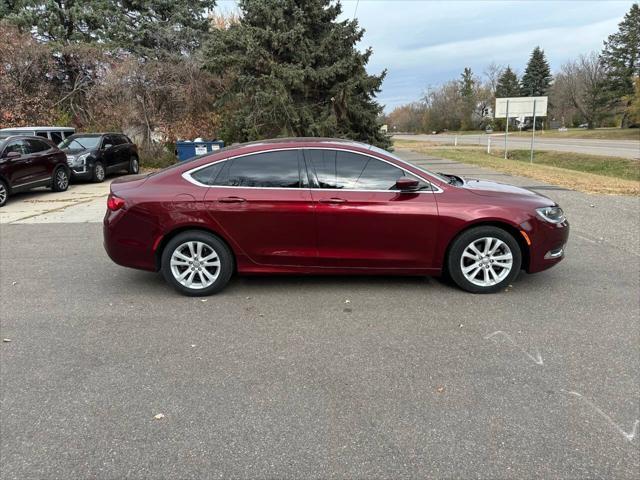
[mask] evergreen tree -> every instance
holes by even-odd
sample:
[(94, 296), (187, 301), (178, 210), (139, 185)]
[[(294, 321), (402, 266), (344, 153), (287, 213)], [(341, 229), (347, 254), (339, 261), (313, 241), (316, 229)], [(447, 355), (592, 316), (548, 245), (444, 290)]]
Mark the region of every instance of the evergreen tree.
[(507, 67), (500, 76), (497, 83), (495, 94), (496, 98), (516, 97), (520, 96), (520, 86), (518, 78), (514, 71), (508, 65)]
[(552, 77), (549, 65), (545, 57), (544, 52), (540, 47), (535, 47), (532, 53), (521, 81), (521, 85), (520, 92), (521, 96), (542, 96), (546, 95), (550, 85)]
[(635, 2), (620, 24), (618, 32), (610, 35), (604, 45), (602, 56), (607, 77), (607, 91), (612, 105), (621, 105), (626, 108), (621, 122), (623, 127), (628, 125), (628, 117), (626, 110), (632, 103), (634, 99), (634, 78), (640, 76), (640, 6)]
[(336, 21), (341, 12), (341, 5), (327, 0), (240, 0), (239, 5), (242, 15), (240, 21), (226, 29), (215, 31), (205, 53), (207, 69), (230, 78), (230, 85), (219, 104), (227, 141), (242, 141), (281, 136), (324, 136), (348, 138), (373, 144), (385, 148), (390, 147), (390, 140), (380, 129), (379, 118), (383, 109), (375, 100), (386, 72), (378, 76), (367, 74), (365, 67), (372, 53), (371, 48), (361, 54), (355, 46), (364, 33), (355, 20)]
[(472, 119), (476, 101), (475, 94), (475, 85), (476, 83), (473, 77), (473, 73), (469, 67), (466, 67), (461, 75), (460, 86), (460, 94), (462, 101), (461, 124), (461, 130), (469, 130), (473, 128), (473, 119)]
[(34, 30), (37, 38), (46, 42), (63, 45), (74, 43), (94, 43), (113, 49), (122, 49), (147, 58), (159, 58), (177, 54), (190, 53), (199, 47), (209, 28), (206, 11), (215, 6), (215, 0), (175, 0), (169, 1), (147, 0), (136, 1), (102, 0), (0, 0), (0, 17), (6, 19), (27, 31)]

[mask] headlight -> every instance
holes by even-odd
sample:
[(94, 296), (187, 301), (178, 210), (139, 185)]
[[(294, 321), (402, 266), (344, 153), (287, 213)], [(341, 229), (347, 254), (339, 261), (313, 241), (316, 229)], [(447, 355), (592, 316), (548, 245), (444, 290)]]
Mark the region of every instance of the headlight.
[(536, 211), (541, 218), (546, 221), (551, 223), (558, 224), (564, 222), (566, 218), (562, 209), (558, 206), (553, 206), (549, 207), (545, 207), (536, 209)]
[(79, 165), (83, 164), (87, 161), (86, 160), (90, 154), (91, 153), (86, 153), (82, 155), (81, 155), (76, 158), (75, 163)]

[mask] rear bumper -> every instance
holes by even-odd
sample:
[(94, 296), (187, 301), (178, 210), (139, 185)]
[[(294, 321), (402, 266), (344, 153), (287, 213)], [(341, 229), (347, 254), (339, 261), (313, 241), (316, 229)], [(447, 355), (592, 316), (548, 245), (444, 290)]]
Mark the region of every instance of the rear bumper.
[(153, 247), (154, 243), (153, 238), (155, 229), (144, 217), (137, 215), (132, 215), (124, 209), (114, 212), (107, 210), (103, 222), (103, 244), (106, 252), (113, 262), (122, 266), (150, 271), (156, 271), (156, 259)]
[(538, 220), (527, 233), (531, 239), (529, 263), (526, 271), (529, 273), (534, 273), (545, 270), (555, 265), (564, 259), (570, 230), (569, 223), (566, 221), (560, 224), (553, 224)]

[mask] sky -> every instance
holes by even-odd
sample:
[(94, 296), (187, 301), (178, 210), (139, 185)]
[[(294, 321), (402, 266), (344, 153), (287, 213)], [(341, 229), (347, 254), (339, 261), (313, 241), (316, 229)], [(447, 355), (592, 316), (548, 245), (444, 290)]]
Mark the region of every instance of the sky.
[[(607, 36), (615, 32), (618, 24), (634, 2), (630, 0), (559, 1), (555, 0), (520, 1), (477, 0), (455, 1), (419, 0), (343, 0), (343, 19), (356, 17), (365, 33), (359, 49), (373, 48), (373, 54), (367, 67), (368, 73), (377, 74), (386, 69), (387, 75), (378, 98), (388, 112), (398, 105), (420, 100), (428, 86), (436, 86), (450, 79), (458, 78), (464, 67), (470, 67), (479, 77), (491, 62), (512, 67), (520, 74), (524, 71), (531, 51), (537, 45), (543, 49), (554, 73), (565, 62), (592, 51), (600, 51)], [(217, 2), (221, 9), (233, 9), (235, 4), (234, 0), (222, 0)]]

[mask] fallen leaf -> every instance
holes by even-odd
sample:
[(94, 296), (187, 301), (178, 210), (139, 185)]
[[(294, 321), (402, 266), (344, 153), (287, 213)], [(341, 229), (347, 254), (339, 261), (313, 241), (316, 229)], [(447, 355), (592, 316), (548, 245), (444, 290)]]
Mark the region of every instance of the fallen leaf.
[(438, 386), (436, 389), (437, 393), (443, 393), (445, 391), (445, 387), (443, 386)]
[(165, 418), (165, 415), (163, 413), (159, 413), (154, 416), (155, 421), (156, 420), (159, 420)]
[(202, 299), (199, 301), (203, 302), (207, 302), (207, 299)]
[(345, 302), (345, 304), (348, 304), (352, 302), (348, 299), (346, 299)]
[(13, 281), (12, 284), (12, 286), (14, 286), (18, 284), (18, 282), (17, 281)]
[(6, 343), (11, 342), (11, 339), (8, 338), (4, 338), (3, 341), (4, 342)]

